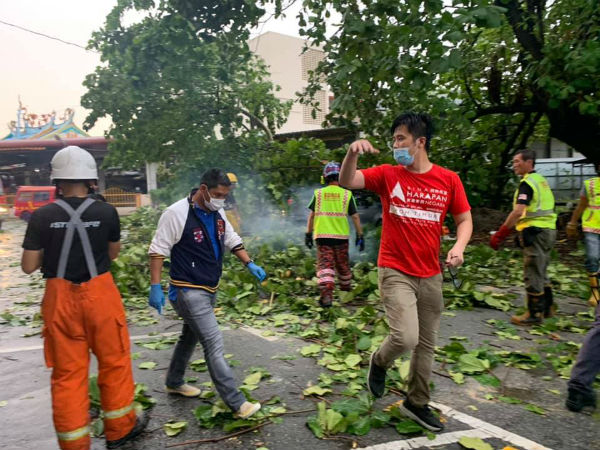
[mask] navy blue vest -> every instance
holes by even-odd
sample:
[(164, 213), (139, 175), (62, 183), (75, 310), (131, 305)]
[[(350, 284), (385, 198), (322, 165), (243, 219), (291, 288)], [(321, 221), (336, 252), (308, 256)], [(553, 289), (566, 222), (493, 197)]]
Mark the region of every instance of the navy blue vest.
[(224, 249), (225, 227), (226, 223), (218, 212), (213, 214), (217, 236), (221, 250), (219, 259), (217, 259), (209, 236), (203, 222), (196, 216), (191, 202), (181, 239), (173, 247), (171, 251), (170, 282), (175, 286), (179, 287), (198, 288), (213, 292), (217, 289), (222, 272), (222, 260)]

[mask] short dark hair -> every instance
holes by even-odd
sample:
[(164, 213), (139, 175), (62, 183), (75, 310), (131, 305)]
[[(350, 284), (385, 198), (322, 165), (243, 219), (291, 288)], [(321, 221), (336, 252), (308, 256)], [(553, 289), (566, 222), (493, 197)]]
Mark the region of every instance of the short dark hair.
[(516, 152), (515, 155), (521, 155), (521, 158), (525, 161), (530, 161), (530, 159), (533, 163), (533, 166), (535, 166), (536, 158), (536, 152), (530, 149), (521, 149)]
[(430, 147), (430, 142), (434, 132), (433, 120), (429, 114), (423, 113), (417, 113), (410, 111), (401, 114), (394, 119), (390, 131), (392, 136), (398, 127), (404, 125), (413, 138), (426, 137), (426, 142), (425, 147), (428, 151)]
[(333, 175), (329, 175), (326, 177), (325, 178), (326, 183), (336, 182), (339, 181), (339, 174), (331, 174)]
[(212, 168), (205, 171), (201, 177), (200, 184), (206, 185), (209, 189), (213, 189), (219, 185), (223, 185), (228, 187), (231, 186), (231, 182), (228, 177), (226, 173), (222, 170), (217, 168)]

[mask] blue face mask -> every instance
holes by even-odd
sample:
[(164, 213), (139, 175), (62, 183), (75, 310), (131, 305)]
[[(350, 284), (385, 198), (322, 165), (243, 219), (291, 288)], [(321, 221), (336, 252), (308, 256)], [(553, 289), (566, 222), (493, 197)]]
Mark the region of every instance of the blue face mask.
[(406, 166), (410, 166), (414, 161), (414, 155), (409, 154), (409, 150), (408, 146), (403, 148), (393, 148), (393, 156), (396, 162), (401, 165)]

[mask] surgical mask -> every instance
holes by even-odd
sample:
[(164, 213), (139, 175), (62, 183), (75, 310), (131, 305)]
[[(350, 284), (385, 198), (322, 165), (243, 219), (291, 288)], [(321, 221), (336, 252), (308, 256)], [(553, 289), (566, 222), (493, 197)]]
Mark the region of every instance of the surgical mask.
[(413, 164), (414, 160), (414, 155), (411, 155), (408, 147), (402, 148), (393, 148), (393, 156), (396, 162), (401, 165), (406, 166)]
[(204, 204), (207, 209), (211, 211), (217, 211), (220, 209), (224, 208), (225, 204), (225, 199), (219, 199), (213, 198), (211, 197), (209, 192), (207, 190), (208, 198), (209, 196), (209, 201), (204, 200)]
[(213, 211), (217, 211), (225, 207), (225, 199), (218, 199), (210, 197), (210, 194), (208, 194), (210, 199), (209, 203), (205, 202), (205, 206), (210, 210)]

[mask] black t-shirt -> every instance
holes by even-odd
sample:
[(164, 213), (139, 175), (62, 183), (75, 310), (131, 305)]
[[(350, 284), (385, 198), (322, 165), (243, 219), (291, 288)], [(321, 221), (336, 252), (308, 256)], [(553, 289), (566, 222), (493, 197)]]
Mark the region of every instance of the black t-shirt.
[[(41, 270), (45, 279), (56, 277), (59, 259), (69, 217), (66, 211), (58, 205), (51, 203), (33, 212), (28, 225), (22, 247), (26, 250), (43, 250), (43, 257)], [(114, 207), (101, 201), (97, 201), (86, 209), (81, 218), (89, 237), (97, 268), (98, 274), (108, 272), (110, 265), (110, 260), (108, 252), (108, 242), (120, 242), (120, 224), (118, 214)], [(90, 277), (78, 232), (75, 231), (72, 245), (67, 264), (65, 278), (71, 282), (78, 283), (88, 281)], [(72, 197), (63, 199), (74, 209), (78, 208), (86, 198), (78, 198)]]
[(532, 198), (534, 194), (533, 188), (527, 183), (525, 181), (521, 181), (519, 185), (516, 204), (530, 205)]

